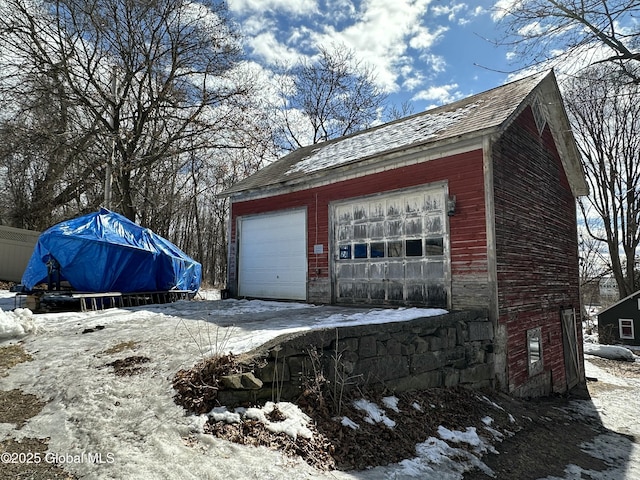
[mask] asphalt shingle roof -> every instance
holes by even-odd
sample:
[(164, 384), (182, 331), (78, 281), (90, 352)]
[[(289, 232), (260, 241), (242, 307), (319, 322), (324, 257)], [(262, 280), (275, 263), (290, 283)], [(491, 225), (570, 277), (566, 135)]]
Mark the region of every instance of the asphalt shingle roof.
[(555, 89), (555, 78), (552, 71), (533, 75), (449, 104), (339, 138), (301, 148), (272, 163), (249, 177), (239, 182), (223, 193), (227, 195), (307, 181), (310, 177), (389, 153), (422, 146), (427, 147), (460, 138), (476, 137), (504, 127), (531, 101), (530, 96), (542, 82), (552, 81)]

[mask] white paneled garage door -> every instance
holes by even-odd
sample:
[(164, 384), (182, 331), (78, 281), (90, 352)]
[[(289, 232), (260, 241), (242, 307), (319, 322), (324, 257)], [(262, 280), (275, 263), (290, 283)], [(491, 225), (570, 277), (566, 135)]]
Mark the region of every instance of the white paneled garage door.
[(238, 229), (239, 240), (238, 247), (238, 296), (279, 299), (306, 300), (307, 263), (306, 252), (306, 210), (294, 210), (239, 218)]

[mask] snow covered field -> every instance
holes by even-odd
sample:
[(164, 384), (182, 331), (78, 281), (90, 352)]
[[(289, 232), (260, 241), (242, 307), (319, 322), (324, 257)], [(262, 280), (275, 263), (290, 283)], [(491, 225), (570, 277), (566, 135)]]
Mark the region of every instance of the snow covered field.
[[(49, 438), (49, 451), (76, 460), (65, 463), (64, 468), (80, 478), (105, 479), (140, 478), (175, 479), (364, 479), (417, 478), (461, 479), (464, 471), (474, 465), (483, 466), (476, 457), (448, 446), (443, 439), (463, 442), (479, 453), (492, 449), (474, 431), (454, 432), (442, 428), (439, 436), (417, 446), (415, 458), (393, 465), (360, 472), (319, 472), (300, 460), (289, 458), (265, 448), (242, 447), (201, 433), (202, 417), (188, 416), (173, 401), (172, 377), (180, 369), (189, 367), (212, 352), (244, 352), (282, 333), (325, 326), (400, 321), (443, 312), (437, 310), (412, 308), (381, 312), (374, 309), (328, 310), (306, 304), (232, 300), (220, 301), (214, 292), (208, 292), (206, 300), (86, 313), (58, 313), (34, 315), (27, 310), (10, 311), (14, 306), (13, 294), (0, 290), (0, 347), (21, 341), (34, 360), (15, 365), (0, 379), (2, 391), (18, 389), (48, 402), (41, 412), (20, 428), (8, 423), (0, 424), (0, 441), (9, 438)], [(587, 362), (587, 374), (614, 386), (592, 401), (575, 401), (575, 411), (585, 415), (599, 415), (608, 429), (640, 437), (640, 380), (611, 377)], [(633, 451), (626, 473), (614, 467), (607, 473), (589, 473), (593, 479), (640, 479), (640, 453), (636, 445), (620, 444), (620, 438), (598, 438), (586, 449), (615, 459), (617, 445), (626, 452)], [(116, 376), (107, 364), (129, 355), (149, 357), (144, 375)], [(566, 479), (583, 478), (568, 465)], [(88, 456), (100, 454), (105, 463), (86, 461)], [(392, 408), (392, 398), (389, 405), (378, 405), (379, 409)]]

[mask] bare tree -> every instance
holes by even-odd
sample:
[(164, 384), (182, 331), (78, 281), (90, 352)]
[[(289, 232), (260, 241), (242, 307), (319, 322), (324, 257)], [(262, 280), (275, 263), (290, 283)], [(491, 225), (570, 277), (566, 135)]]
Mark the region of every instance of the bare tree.
[(565, 98), (585, 170), (591, 193), (588, 197), (581, 199), (579, 203), (589, 235), (607, 246), (611, 269), (618, 286), (620, 296), (624, 297), (640, 289), (636, 261), (636, 257), (640, 240), (640, 141), (640, 104), (637, 100), (640, 94), (640, 86), (620, 81), (616, 69), (599, 66), (589, 70), (588, 77), (573, 79), (565, 90)]
[[(16, 85), (26, 85), (24, 93), (42, 103), (49, 95), (57, 109), (55, 134), (67, 147), (54, 158), (48, 157), (41, 179), (56, 196), (47, 198), (43, 205), (55, 206), (68, 203), (70, 193), (83, 196), (87, 187), (107, 178), (110, 169), (113, 176), (113, 207), (131, 219), (149, 218), (143, 211), (164, 190), (163, 183), (187, 164), (192, 152), (206, 152), (213, 148), (243, 148), (229, 141), (228, 130), (245, 126), (242, 115), (251, 86), (251, 79), (236, 68), (241, 54), (237, 37), (226, 21), (224, 3), (213, 0), (194, 2), (186, 0), (51, 0), (40, 3), (27, 0), (5, 0), (5, 14), (0, 17), (0, 40), (7, 72), (2, 86), (5, 96), (16, 98), (13, 91)], [(27, 106), (15, 111), (12, 119), (31, 118), (31, 124), (23, 126), (30, 132), (53, 132), (45, 126), (30, 128), (42, 121), (42, 114)], [(57, 183), (54, 173), (69, 170), (74, 158), (80, 162), (72, 168), (78, 179)], [(31, 193), (34, 206), (42, 193), (34, 186)], [(89, 205), (96, 200), (84, 198)], [(158, 166), (167, 161), (168, 168)], [(40, 157), (48, 155), (40, 149)], [(77, 119), (72, 125), (68, 118)]]
[[(617, 66), (622, 76), (635, 83), (640, 83), (639, 69), (640, 61), (640, 34), (639, 30), (640, 2), (636, 0), (524, 0), (522, 1), (499, 2), (494, 14), (506, 28), (506, 36), (499, 43), (514, 46), (517, 58), (535, 64), (549, 61), (574, 60), (579, 56), (589, 55), (590, 63), (611, 63)], [(595, 45), (601, 47), (602, 53), (592, 58), (590, 51)]]
[(280, 139), (279, 143), (283, 149), (289, 150), (343, 136), (370, 126), (377, 116), (386, 99), (386, 94), (376, 86), (372, 69), (355, 59), (354, 53), (343, 46), (328, 48), (320, 46), (318, 56), (311, 59), (304, 59), (291, 68), (287, 68), (282, 72), (278, 95), (282, 102), (278, 107), (278, 112)]

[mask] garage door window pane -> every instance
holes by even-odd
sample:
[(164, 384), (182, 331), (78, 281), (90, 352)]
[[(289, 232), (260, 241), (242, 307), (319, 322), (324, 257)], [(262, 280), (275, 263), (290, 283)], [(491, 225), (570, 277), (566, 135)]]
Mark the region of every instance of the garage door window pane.
[(443, 246), (443, 238), (428, 238), (425, 242), (425, 255), (430, 256), (438, 256), (443, 255), (444, 251)]
[(353, 239), (366, 239), (367, 237), (367, 225), (365, 224), (354, 225), (353, 235)]
[(342, 259), (350, 259), (351, 257), (351, 245), (341, 245), (339, 249), (339, 258)]
[(385, 256), (384, 253), (384, 243), (382, 242), (374, 242), (376, 243), (371, 243), (371, 258), (381, 258)]
[(423, 254), (422, 243), (422, 239), (415, 239), (411, 240), (406, 240), (406, 257), (415, 256), (422, 256)]
[(367, 244), (355, 244), (354, 247), (354, 258), (367, 258)]
[(403, 255), (403, 242), (401, 241), (393, 241), (388, 243), (388, 256), (391, 257), (402, 257)]

